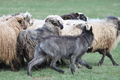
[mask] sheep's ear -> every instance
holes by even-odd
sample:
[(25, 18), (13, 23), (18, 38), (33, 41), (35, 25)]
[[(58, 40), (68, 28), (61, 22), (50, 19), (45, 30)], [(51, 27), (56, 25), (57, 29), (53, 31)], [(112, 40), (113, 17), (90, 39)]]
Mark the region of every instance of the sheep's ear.
[(15, 13), (15, 17), (17, 15), (20, 15), (21, 12), (17, 12), (19, 13)]
[(118, 18), (118, 30), (120, 30), (120, 18)]
[(79, 15), (76, 11), (75, 15), (79, 16)]
[(74, 27), (81, 29), (83, 29), (83, 26), (80, 26), (83, 24), (78, 24)]
[(23, 20), (21, 19), (23, 18), (15, 17), (20, 24), (21, 24)]

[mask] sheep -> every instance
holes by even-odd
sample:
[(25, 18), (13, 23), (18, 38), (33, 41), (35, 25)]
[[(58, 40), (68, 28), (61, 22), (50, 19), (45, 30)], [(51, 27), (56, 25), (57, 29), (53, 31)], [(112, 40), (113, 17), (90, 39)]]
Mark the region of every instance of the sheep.
[(80, 20), (87, 21), (87, 17), (83, 15), (85, 14), (81, 13), (76, 13), (72, 12), (74, 13), (65, 14), (61, 16), (64, 20), (72, 19), (73, 21), (73, 19)]
[(27, 29), (28, 30), (34, 30), (42, 27), (45, 22), (45, 20), (33, 19), (31, 19), (32, 24), (31, 22), (32, 26), (31, 24)]
[[(63, 20), (60, 16), (56, 15), (48, 15), (50, 16), (46, 17), (44, 25), (43, 24), (42, 28), (40, 28), (33, 30), (24, 30), (20, 32), (17, 39), (17, 42), (18, 46), (17, 44), (18, 48), (18, 55), (22, 55), (20, 54), (24, 55), (25, 58), (28, 62), (32, 60), (34, 53), (34, 48), (38, 42), (37, 40), (32, 40), (30, 36), (30, 35), (37, 34), (36, 32), (41, 33), (41, 35), (39, 35), (44, 37), (50, 35), (59, 35), (60, 34), (60, 30), (59, 29), (61, 28), (57, 28), (64, 25), (64, 21)], [(22, 62), (22, 60), (20, 61)], [(24, 63), (20, 63), (22, 64)]]
[[(78, 33), (81, 33), (81, 30), (78, 29), (78, 26), (82, 24), (83, 26), (83, 24), (87, 25), (87, 23), (85, 21), (81, 20), (64, 20), (65, 26), (61, 31), (61, 35), (70, 35), (75, 36), (73, 35), (78, 35)], [(88, 26), (87, 27), (88, 29)]]
[[(98, 64), (98, 65), (102, 65), (103, 62), (106, 54), (107, 57), (109, 57), (113, 64), (114, 65), (118, 66), (118, 65), (114, 60), (111, 54), (110, 55), (110, 51), (114, 49), (117, 45), (118, 41), (119, 42), (120, 35), (119, 31), (120, 33), (120, 19), (117, 18), (113, 16), (109, 16), (104, 19), (93, 19), (89, 20), (86, 22), (88, 25), (93, 27), (94, 39), (93, 43), (90, 49), (88, 49), (88, 52), (98, 52), (103, 55), (102, 56), (102, 57)], [(74, 31), (75, 33), (72, 32), (71, 34), (70, 32), (73, 31), (74, 29), (74, 28), (71, 30), (64, 27), (62, 32), (61, 33), (61, 34), (66, 35), (79, 35), (77, 34), (81, 33), (81, 31), (77, 31), (77, 30)], [(67, 31), (67, 30), (69, 31), (69, 34), (68, 32), (64, 32)]]
[[(70, 14), (65, 14), (61, 16), (60, 17), (64, 20), (78, 20), (87, 21), (87, 17), (85, 17), (83, 13), (68, 13)], [(28, 30), (33, 30), (39, 28), (43, 27), (42, 26), (45, 22), (45, 20), (36, 19), (32, 19), (33, 25), (32, 24), (29, 28), (28, 26)], [(51, 15), (50, 14), (50, 16), (51, 16)]]
[(0, 18), (0, 22), (2, 22), (6, 21), (13, 16), (9, 14), (10, 15), (4, 15), (1, 17)]
[(28, 26), (27, 22), (20, 17), (18, 16), (12, 16), (8, 19), (5, 20), (7, 21), (1, 21), (0, 24), (1, 28), (0, 26), (0, 62), (5, 63), (9, 62), (10, 66), (12, 71), (16, 71), (19, 70), (18, 67), (19, 59), (17, 58), (16, 51), (16, 46), (18, 33), (22, 30), (27, 28), (27, 24)]

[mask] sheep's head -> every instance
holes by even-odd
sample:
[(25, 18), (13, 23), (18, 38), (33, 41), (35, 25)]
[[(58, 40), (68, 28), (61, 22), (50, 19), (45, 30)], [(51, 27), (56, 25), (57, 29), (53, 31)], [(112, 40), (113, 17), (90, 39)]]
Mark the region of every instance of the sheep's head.
[(21, 18), (22, 18), (26, 26), (29, 27), (32, 23), (31, 18), (32, 14), (31, 16), (30, 13), (26, 12), (27, 13), (23, 13), (19, 12), (21, 13), (16, 13), (14, 16)]
[(49, 22), (53, 24), (55, 26), (57, 26), (61, 29), (63, 29), (64, 22), (62, 18), (61, 17), (56, 15), (55, 16), (51, 15), (53, 16), (48, 16), (45, 20), (45, 22)]
[(19, 17), (15, 17), (22, 28), (22, 29), (26, 29), (27, 27), (27, 25), (26, 25), (24, 20), (23, 19)]
[(76, 13), (77, 17), (77, 19), (84, 20), (82, 21), (87, 21), (86, 15), (85, 17), (83, 13)]
[(118, 17), (118, 25), (120, 31), (120, 17)]
[(87, 18), (83, 15), (85, 14), (79, 13), (69, 13), (71, 14), (66, 14), (61, 16), (64, 20), (73, 19), (75, 19), (87, 21)]

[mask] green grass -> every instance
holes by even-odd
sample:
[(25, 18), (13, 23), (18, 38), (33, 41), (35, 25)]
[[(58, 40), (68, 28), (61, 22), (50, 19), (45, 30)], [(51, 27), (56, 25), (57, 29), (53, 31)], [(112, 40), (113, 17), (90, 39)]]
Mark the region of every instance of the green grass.
[[(109, 15), (113, 15), (117, 17), (120, 17), (120, 9), (119, 11), (120, 5), (120, 0), (0, 0), (0, 16), (10, 14), (14, 14), (18, 12), (25, 12), (27, 11), (31, 13), (32, 14), (32, 18), (43, 19), (44, 19), (49, 15), (55, 15), (53, 14), (62, 15), (67, 13), (76, 12), (81, 12), (85, 14), (87, 16), (91, 18), (103, 18)], [(10, 71), (10, 68), (6, 69), (0, 69), (0, 80), (120, 80), (120, 66), (113, 66), (110, 60), (106, 56), (105, 61), (102, 66), (98, 66), (96, 65), (101, 58), (101, 55), (97, 53), (90, 53), (83, 56), (84, 61), (85, 60), (91, 65), (93, 66), (93, 70), (92, 68), (91, 70), (84, 67), (80, 69), (76, 69), (76, 72), (73, 76), (71, 73), (69, 68), (69, 64), (66, 66), (59, 66), (57, 67), (62, 68), (66, 72), (63, 74), (59, 73), (48, 67), (44, 68), (43, 68), (39, 71), (32, 69), (32, 71), (33, 77), (31, 77), (27, 76), (27, 72), (26, 67), (17, 72), (14, 72)], [(118, 64), (120, 64), (120, 44), (118, 44), (118, 45), (111, 53)]]

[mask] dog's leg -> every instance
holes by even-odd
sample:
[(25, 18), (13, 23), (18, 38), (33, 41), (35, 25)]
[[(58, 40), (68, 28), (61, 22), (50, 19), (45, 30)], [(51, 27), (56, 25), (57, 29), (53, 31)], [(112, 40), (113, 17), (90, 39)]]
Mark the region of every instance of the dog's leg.
[(45, 61), (46, 57), (46, 55), (44, 54), (42, 54), (38, 56), (32, 59), (33, 60), (28, 63), (27, 72), (28, 76), (32, 76), (31, 71), (32, 67), (38, 64), (40, 65), (41, 63)]
[(80, 61), (77, 61), (81, 64), (82, 64), (88, 68), (88, 69), (92, 69), (92, 66), (91, 66), (86, 62), (80, 58), (78, 60)]
[(70, 68), (73, 75), (75, 72), (75, 66), (76, 56), (72, 55), (70, 59)]
[(56, 67), (56, 63), (59, 59), (58, 56), (56, 57), (57, 56), (53, 57), (51, 62), (50, 67), (59, 72), (64, 73), (64, 71)]
[(113, 65), (118, 66), (120, 65), (116, 63), (113, 58), (111, 54), (109, 53), (111, 52), (107, 52), (106, 55), (108, 57), (109, 57), (113, 64)]

